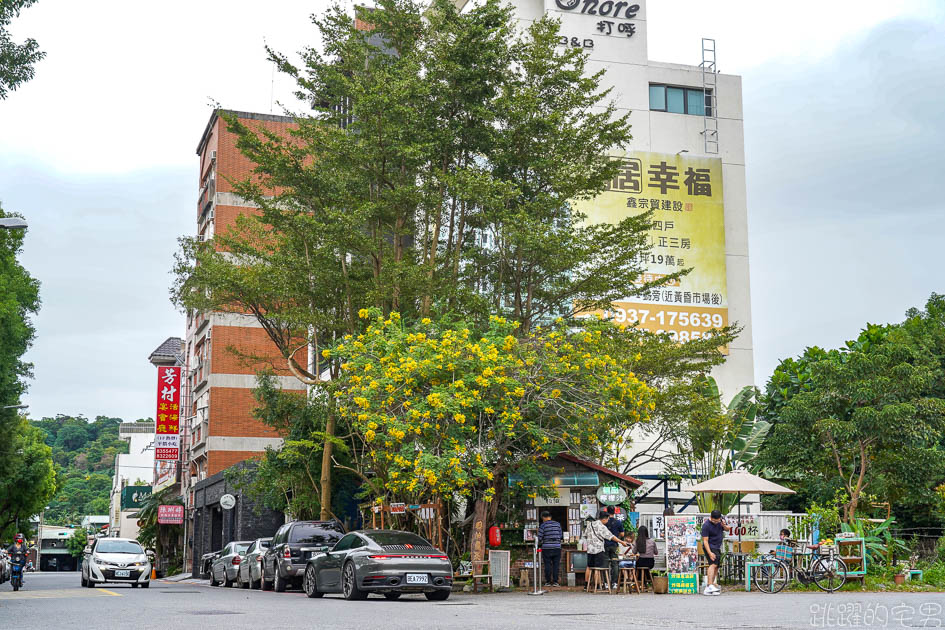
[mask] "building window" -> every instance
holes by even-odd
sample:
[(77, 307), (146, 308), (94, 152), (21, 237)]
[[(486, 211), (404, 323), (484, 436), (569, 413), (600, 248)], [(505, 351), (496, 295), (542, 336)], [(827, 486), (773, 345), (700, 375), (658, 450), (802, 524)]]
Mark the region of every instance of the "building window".
[(650, 111), (656, 111), (703, 116), (711, 114), (711, 93), (699, 88), (691, 88), (651, 84), (649, 90)]

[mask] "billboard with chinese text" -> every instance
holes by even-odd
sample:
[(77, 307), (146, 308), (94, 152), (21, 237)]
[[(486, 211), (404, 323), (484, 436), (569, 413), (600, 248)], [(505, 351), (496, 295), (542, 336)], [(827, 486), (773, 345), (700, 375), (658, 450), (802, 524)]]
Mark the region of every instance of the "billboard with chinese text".
[(650, 250), (640, 262), (645, 271), (640, 281), (648, 282), (688, 268), (693, 269), (689, 274), (658, 289), (631, 296), (632, 287), (627, 287), (627, 297), (614, 303), (609, 315), (618, 323), (638, 323), (641, 328), (654, 332), (667, 332), (680, 342), (698, 338), (708, 331), (728, 326), (724, 213), (721, 159), (645, 152), (629, 152), (620, 157), (622, 165), (621, 171), (602, 193), (593, 199), (574, 202), (574, 207), (584, 213), (589, 223), (617, 223), (627, 217), (652, 210), (653, 226), (649, 235)]
[(157, 399), (155, 437), (155, 461), (178, 461), (180, 454), (180, 428), (179, 424), (180, 412), (180, 387), (181, 367), (158, 367)]

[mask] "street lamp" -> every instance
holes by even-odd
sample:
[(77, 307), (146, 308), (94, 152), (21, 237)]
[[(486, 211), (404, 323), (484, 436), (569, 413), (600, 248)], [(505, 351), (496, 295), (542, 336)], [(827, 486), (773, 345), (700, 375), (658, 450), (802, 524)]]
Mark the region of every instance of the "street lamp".
[(16, 217), (4, 217), (0, 219), (0, 228), (7, 229), (25, 229), (29, 226), (26, 221), (20, 218)]
[(9, 405), (1, 407), (0, 408), (1, 409), (25, 409), (29, 407), (29, 405), (23, 404), (19, 405)]

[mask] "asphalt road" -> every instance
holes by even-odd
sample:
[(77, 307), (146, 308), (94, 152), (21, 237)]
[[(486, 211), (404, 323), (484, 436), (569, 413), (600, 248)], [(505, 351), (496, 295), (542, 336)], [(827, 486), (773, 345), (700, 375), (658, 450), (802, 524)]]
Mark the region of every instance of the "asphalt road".
[(812, 594), (786, 593), (771, 595), (730, 591), (718, 597), (674, 595), (592, 595), (559, 592), (536, 597), (518, 593), (474, 594), (455, 593), (447, 602), (433, 603), (420, 596), (406, 596), (395, 602), (374, 596), (363, 602), (347, 602), (337, 595), (311, 600), (298, 592), (277, 593), (157, 581), (147, 590), (118, 585), (88, 589), (79, 587), (79, 573), (28, 573), (25, 589), (14, 593), (8, 582), (0, 587), (0, 628), (6, 630), (67, 628), (133, 630), (192, 628), (273, 630), (324, 628), (464, 629), (468, 628), (540, 630), (598, 627), (723, 629), (864, 627), (887, 628), (945, 626), (945, 595), (922, 593), (882, 594)]

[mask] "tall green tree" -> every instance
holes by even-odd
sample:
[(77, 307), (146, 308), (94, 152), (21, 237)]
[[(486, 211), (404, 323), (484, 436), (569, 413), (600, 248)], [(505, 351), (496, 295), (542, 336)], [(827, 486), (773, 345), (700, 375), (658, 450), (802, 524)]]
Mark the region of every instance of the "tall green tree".
[[(35, 333), (31, 318), (39, 310), (39, 284), (18, 261), (23, 242), (23, 230), (0, 230), (0, 407), (16, 406), (26, 389), (26, 381), (31, 375), (31, 365), (22, 359), (34, 339)], [(0, 534), (7, 532), (20, 519), (27, 519), (39, 512), (55, 491), (56, 477), (50, 448), (44, 444), (45, 435), (33, 427), (12, 408), (0, 409), (0, 433), (6, 437), (0, 441)], [(0, 216), (10, 216), (0, 208)]]
[(19, 16), (22, 10), (34, 4), (36, 0), (1, 0), (0, 5), (0, 100), (6, 99), (10, 92), (15, 90), (22, 84), (32, 79), (35, 73), (34, 65), (44, 57), (45, 53), (39, 50), (38, 43), (31, 38), (26, 39), (22, 44), (14, 42), (8, 28), (13, 19)]
[[(362, 331), (358, 313), (365, 308), (399, 312), (409, 323), (433, 314), (456, 313), (476, 327), (486, 328), (489, 314), (504, 314), (520, 324), (517, 334), (524, 335), (541, 322), (608, 305), (614, 299), (652, 288), (638, 283), (651, 215), (634, 216), (616, 225), (589, 225), (569, 202), (596, 195), (615, 175), (620, 164), (606, 156), (630, 141), (629, 117), (619, 114), (600, 85), (601, 73), (586, 76), (587, 54), (558, 46), (559, 23), (546, 16), (519, 33), (508, 6), (489, 0), (461, 14), (449, 0), (436, 0), (429, 9), (409, 0), (381, 0), (376, 10), (357, 8), (360, 24), (339, 8), (313, 20), (324, 46), (303, 50), (300, 66), (273, 50), (270, 58), (298, 84), (298, 97), (313, 109), (295, 117), (298, 127), (285, 136), (251, 127), (224, 113), (228, 128), (238, 135), (238, 148), (257, 165), (252, 178), (235, 184), (239, 194), (259, 207), (259, 214), (242, 216), (233, 227), (205, 243), (183, 238), (172, 297), (181, 307), (201, 311), (234, 309), (254, 315), (284, 357), (288, 370), (325, 397), (339, 375), (339, 362), (321, 353), (344, 335)], [(324, 518), (331, 503), (331, 467), (338, 414), (328, 396), (319, 485)], [(316, 349), (312, 366), (295, 357), (310, 344)]]
[(24, 523), (31, 517), (40, 513), (57, 491), (57, 476), (50, 449), (44, 442), (44, 433), (33, 426), (24, 418), (18, 418), (13, 426), (8, 425), (9, 431), (4, 434), (4, 454), (0, 459), (0, 538), (8, 538), (19, 521)]
[(843, 348), (826, 351), (813, 346), (797, 359), (787, 359), (780, 364), (766, 386), (764, 417), (774, 424), (759, 459), (762, 464), (782, 474), (815, 484), (823, 501), (840, 491), (846, 496), (842, 519), (851, 523), (868, 497), (895, 504), (924, 495), (931, 501), (934, 486), (945, 480), (945, 452), (941, 446), (945, 427), (945, 400), (942, 396), (943, 363), (942, 340), (942, 298), (934, 295), (925, 313), (911, 312), (908, 321), (895, 325), (869, 325)]

